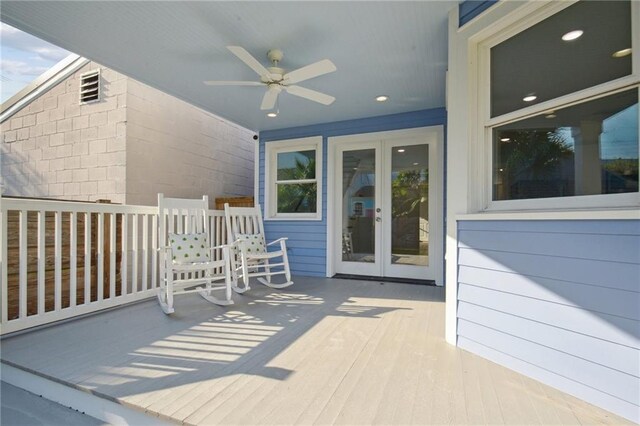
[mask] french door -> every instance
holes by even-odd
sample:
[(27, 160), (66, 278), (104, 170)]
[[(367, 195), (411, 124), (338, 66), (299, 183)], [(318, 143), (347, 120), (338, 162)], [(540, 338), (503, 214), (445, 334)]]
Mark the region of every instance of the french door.
[(346, 141), (334, 144), (333, 233), (334, 272), (356, 275), (426, 279), (438, 279), (442, 264), (440, 235), (439, 188), (437, 152), (438, 132), (414, 135), (388, 134), (363, 136), (360, 140)]

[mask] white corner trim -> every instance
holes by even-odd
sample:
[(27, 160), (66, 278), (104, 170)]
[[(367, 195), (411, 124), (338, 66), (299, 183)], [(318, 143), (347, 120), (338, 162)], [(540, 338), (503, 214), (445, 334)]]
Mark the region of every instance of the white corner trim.
[(74, 388), (12, 366), (1, 362), (0, 367), (2, 381), (30, 392), (61, 405), (78, 411), (113, 425), (138, 425), (142, 426), (165, 425), (173, 424), (162, 419), (92, 394), (92, 393)]
[(336, 220), (337, 222), (334, 201), (334, 187), (336, 179), (335, 171), (335, 148), (338, 141), (335, 137), (329, 137), (327, 140), (327, 211), (326, 215), (327, 219), (326, 236), (326, 277), (330, 278), (335, 275), (334, 254), (333, 248), (335, 243), (334, 228)]
[(507, 220), (603, 220), (640, 220), (640, 210), (636, 209), (612, 209), (610, 210), (572, 210), (558, 211), (528, 211), (506, 212), (493, 212), (457, 215), (455, 220), (462, 221), (483, 221), (490, 220), (494, 221)]
[(72, 54), (59, 62), (50, 69), (37, 78), (25, 88), (0, 105), (0, 123), (5, 121), (32, 102), (85, 65), (91, 60)]
[[(254, 206), (260, 206), (259, 199), (259, 190), (260, 156), (260, 144), (263, 143), (260, 139), (258, 134), (258, 140), (255, 145), (254, 156)], [(266, 147), (265, 150), (266, 153)], [(264, 217), (264, 211), (263, 214)]]

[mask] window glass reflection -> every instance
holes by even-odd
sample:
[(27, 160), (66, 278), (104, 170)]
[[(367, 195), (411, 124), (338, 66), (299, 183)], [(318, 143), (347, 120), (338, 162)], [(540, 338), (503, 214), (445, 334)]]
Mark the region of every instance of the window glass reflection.
[(495, 128), (493, 136), (494, 159), (493, 174), (493, 200), (504, 200), (638, 192), (638, 90), (634, 89), (560, 110), (547, 112), (537, 116)]

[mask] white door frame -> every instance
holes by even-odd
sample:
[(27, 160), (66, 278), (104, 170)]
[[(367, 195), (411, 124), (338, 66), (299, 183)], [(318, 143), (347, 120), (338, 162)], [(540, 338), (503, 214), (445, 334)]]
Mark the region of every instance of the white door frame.
[(327, 219), (326, 276), (331, 278), (335, 273), (335, 260), (336, 228), (340, 223), (340, 217), (335, 205), (334, 196), (335, 186), (339, 177), (336, 165), (336, 148), (339, 144), (396, 139), (419, 138), (430, 144), (429, 156), (433, 155), (436, 160), (436, 166), (430, 171), (430, 188), (433, 185), (433, 197), (430, 189), (430, 203), (434, 202), (434, 217), (430, 219), (430, 240), (435, 242), (429, 246), (429, 258), (434, 272), (436, 285), (443, 286), (443, 267), (444, 263), (443, 242), (443, 233), (444, 229), (443, 216), (444, 201), (443, 196), (444, 162), (443, 147), (444, 129), (442, 125), (390, 131), (331, 137), (328, 138), (327, 185)]

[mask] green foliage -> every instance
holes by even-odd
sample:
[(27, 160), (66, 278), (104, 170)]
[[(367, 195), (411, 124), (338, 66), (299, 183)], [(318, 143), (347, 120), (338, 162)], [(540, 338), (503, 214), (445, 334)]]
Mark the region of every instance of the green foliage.
[(618, 158), (620, 159), (610, 160), (604, 164), (604, 169), (610, 172), (621, 176), (630, 177), (634, 177), (637, 179), (639, 171), (638, 159), (626, 159)]
[(421, 170), (408, 170), (399, 172), (392, 182), (392, 216), (395, 218), (405, 216), (411, 216), (419, 214), (419, 206), (421, 202), (425, 202), (428, 197), (428, 171), (424, 172), (427, 177), (423, 177)]
[[(314, 183), (302, 183), (298, 184), (279, 184), (277, 197), (278, 203), (277, 211), (280, 213), (307, 212), (316, 212), (317, 196), (317, 185)], [(282, 170), (280, 180), (296, 180), (311, 179), (315, 178), (315, 159), (310, 159), (306, 162), (301, 161), (296, 157), (294, 167)]]
[(509, 143), (500, 143), (499, 155), (502, 160), (501, 164), (512, 177), (524, 173), (529, 174), (531, 178), (536, 179), (547, 177), (554, 172), (562, 160), (573, 155), (573, 149), (558, 132), (536, 131), (512, 131), (501, 133), (500, 137), (506, 136), (510, 138)]

